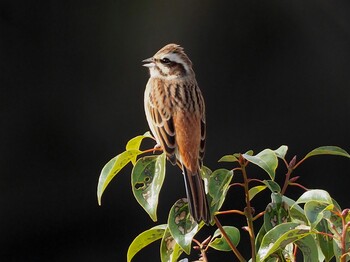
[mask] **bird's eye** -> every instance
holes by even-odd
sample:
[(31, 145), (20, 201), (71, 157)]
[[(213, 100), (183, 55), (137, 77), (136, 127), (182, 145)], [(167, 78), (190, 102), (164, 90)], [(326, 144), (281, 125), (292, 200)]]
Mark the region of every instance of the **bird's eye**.
[(160, 62), (164, 64), (169, 64), (171, 61), (167, 58), (162, 58), (164, 59), (160, 59)]

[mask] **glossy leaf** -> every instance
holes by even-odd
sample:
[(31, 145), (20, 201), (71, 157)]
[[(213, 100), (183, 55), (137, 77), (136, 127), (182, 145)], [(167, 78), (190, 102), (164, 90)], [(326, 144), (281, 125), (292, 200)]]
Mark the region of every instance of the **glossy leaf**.
[[(281, 253), (281, 257), (280, 261), (295, 261), (294, 251), (294, 247), (293, 243), (289, 243), (291, 244), (286, 245), (284, 249), (279, 253)], [(308, 262), (306, 261), (304, 260), (304, 262)]]
[(168, 221), (168, 226), (171, 234), (178, 245), (188, 254), (190, 253), (191, 243), (194, 236), (199, 230), (203, 226), (204, 222), (199, 226), (194, 220), (190, 214), (189, 210), (188, 205), (187, 199), (184, 198), (177, 201), (172, 207), (169, 214)]
[(339, 210), (343, 210), (342, 209), (335, 199), (332, 198), (332, 202), (335, 208), (335, 209), (339, 211)]
[(162, 262), (176, 262), (178, 258), (179, 258), (183, 251), (179, 245), (176, 242), (174, 238), (171, 234), (169, 228), (167, 228), (165, 232), (161, 241), (161, 245), (160, 249), (161, 259)]
[(166, 157), (164, 153), (160, 155), (150, 156), (146, 156), (139, 159), (133, 169), (131, 177), (132, 189), (134, 195), (139, 204), (141, 205), (150, 216), (153, 221), (157, 221), (157, 214), (156, 214), (158, 202), (159, 193), (163, 183), (165, 175), (165, 165)]
[(145, 135), (140, 135), (133, 138), (129, 140), (126, 146), (126, 150), (132, 150), (134, 149), (139, 150), (141, 143), (144, 138), (153, 138), (149, 131), (144, 134)]
[(269, 188), (271, 192), (279, 193), (281, 192), (281, 188), (280, 187), (275, 181), (271, 180), (264, 180), (263, 183)]
[[(150, 132), (146, 132), (144, 135), (140, 135), (133, 138), (129, 140), (126, 146), (126, 149), (127, 151), (132, 150), (139, 150), (140, 148), (140, 146), (144, 138), (152, 138)], [(133, 165), (135, 165), (137, 158), (137, 156), (136, 156), (131, 160)]]
[(327, 220), (329, 224), (328, 228), (332, 233), (333, 235), (337, 235), (342, 233), (343, 229), (342, 220), (338, 215), (333, 213), (329, 219)]
[(311, 228), (315, 228), (318, 223), (326, 216), (326, 218), (330, 218), (330, 212), (328, 212), (328, 217), (326, 212), (324, 211), (329, 211), (333, 209), (334, 205), (332, 204), (328, 205), (322, 202), (316, 201), (309, 201), (304, 205), (305, 214), (308, 220), (311, 227)]
[(288, 150), (288, 146), (284, 145), (280, 146), (278, 149), (274, 150), (274, 151), (277, 157), (281, 159), (285, 159), (285, 156)]
[(306, 218), (304, 210), (293, 200), (285, 196), (282, 196), (282, 200), (288, 204), (289, 208), (289, 212), (291, 219), (292, 222), (294, 222), (302, 224), (307, 224), (308, 222), (307, 218)]
[(266, 233), (265, 227), (266, 226), (262, 225), (257, 235), (256, 234), (255, 243), (256, 250), (259, 250), (263, 238)]
[[(328, 221), (329, 223), (329, 229), (333, 234), (333, 235), (337, 236), (338, 234), (343, 235), (343, 233), (344, 229), (342, 224), (342, 220), (338, 215), (334, 214), (332, 214), (332, 215)], [(336, 261), (341, 261), (340, 258), (342, 255), (342, 242), (339, 238), (335, 237), (333, 240), (333, 248)], [(345, 243), (346, 245), (345, 250), (350, 251), (350, 231), (348, 227), (346, 234), (344, 234), (345, 236)], [(350, 261), (350, 254), (349, 252), (344, 256), (346, 256), (345, 261)]]
[(136, 254), (142, 249), (157, 240), (162, 238), (164, 234), (166, 227), (165, 223), (164, 225), (159, 225), (145, 231), (137, 236), (130, 245), (128, 249), (127, 256), (127, 261), (130, 262), (135, 255)]
[(233, 172), (229, 170), (225, 169), (218, 169), (213, 172), (210, 176), (208, 186), (209, 191), (209, 195), (212, 199), (210, 207), (211, 211), (211, 214), (213, 214), (220, 209), (225, 199), (227, 191), (228, 191), (229, 187), (229, 185), (233, 177)]
[(295, 242), (295, 243), (302, 252), (303, 256), (303, 260), (304, 262), (315, 261), (323, 261), (324, 256), (322, 255), (324, 254), (319, 254), (317, 245), (315, 240), (311, 234), (310, 234), (296, 241)]
[(283, 201), (282, 195), (278, 193), (272, 193), (271, 195), (271, 199), (272, 199), (271, 203), (267, 205), (264, 216), (264, 225), (266, 232), (267, 232), (277, 225), (288, 222), (289, 216), (289, 207), (287, 203)]
[(207, 195), (209, 191), (209, 183), (210, 177), (212, 173), (212, 172), (208, 167), (204, 166), (202, 166), (201, 171), (201, 178), (203, 179), (205, 186), (205, 191)]
[(234, 155), (226, 155), (222, 157), (221, 157), (218, 162), (238, 162), (238, 160), (236, 156)]
[(263, 261), (266, 259), (272, 254), (281, 248), (284, 248), (287, 244), (292, 243), (305, 237), (310, 234), (309, 227), (298, 224), (298, 223), (289, 222), (278, 225), (269, 231), (264, 236), (256, 257), (258, 262)]
[(328, 192), (324, 190), (315, 189), (313, 190), (309, 190), (302, 194), (296, 202), (296, 203), (300, 204), (301, 203), (305, 203), (309, 201), (316, 201), (329, 204), (333, 204), (332, 198), (330, 196)]
[(97, 188), (97, 192), (98, 204), (101, 205), (101, 201), (102, 195), (108, 185), (115, 175), (117, 175), (121, 169), (141, 153), (141, 151), (137, 150), (128, 150), (118, 155), (109, 161), (103, 168), (99, 177), (98, 185)]
[(254, 156), (251, 156), (247, 154), (243, 154), (243, 157), (250, 162), (257, 165), (261, 168), (266, 171), (272, 180), (274, 180), (275, 176), (275, 171), (278, 165), (278, 162), (277, 157), (274, 151), (270, 149), (266, 149)]
[(341, 242), (336, 239), (334, 239), (333, 244), (334, 255), (335, 255), (336, 262), (340, 262), (341, 261), (340, 258), (342, 254), (341, 243)]
[[(348, 251), (344, 253), (346, 254), (342, 254), (342, 250), (341, 248), (342, 244), (340, 240), (341, 239), (334, 238), (333, 244), (334, 254), (337, 262), (339, 261), (344, 261), (342, 260), (340, 258), (341, 256), (345, 257), (345, 261), (350, 261), (350, 232), (348, 228), (348, 230), (345, 239), (345, 250)], [(343, 231), (342, 229), (341, 233)]]
[[(334, 256), (333, 242), (333, 238), (327, 235), (323, 234), (317, 234), (317, 239), (322, 252), (325, 257), (325, 261), (327, 262), (331, 261)], [(331, 234), (331, 232), (328, 227), (328, 224), (326, 220), (321, 220), (320, 223), (318, 223), (316, 227), (317, 231), (322, 232), (327, 234)]]
[[(279, 262), (280, 261), (279, 258), (277, 258), (271, 257), (273, 258), (269, 258), (265, 261), (268, 262)], [(251, 262), (251, 261), (252, 260), (248, 261)]]
[[(214, 240), (209, 244), (209, 246), (217, 250), (222, 251), (232, 251), (230, 247), (225, 238), (221, 235), (221, 231), (217, 229), (214, 234), (213, 237)], [(240, 232), (236, 227), (230, 226), (223, 226), (223, 228), (234, 246), (238, 246), (240, 239)]]
[(312, 156), (321, 155), (334, 155), (343, 156), (349, 158), (350, 158), (350, 154), (341, 148), (336, 146), (323, 146), (315, 149), (308, 153), (304, 158), (305, 159), (306, 159)]
[(248, 193), (249, 197), (249, 200), (252, 200), (257, 194), (261, 192), (267, 188), (267, 186), (263, 185), (260, 185), (253, 187), (249, 189)]
[(254, 151), (252, 150), (248, 150), (248, 151), (244, 153), (247, 155), (248, 155), (252, 156), (254, 153)]

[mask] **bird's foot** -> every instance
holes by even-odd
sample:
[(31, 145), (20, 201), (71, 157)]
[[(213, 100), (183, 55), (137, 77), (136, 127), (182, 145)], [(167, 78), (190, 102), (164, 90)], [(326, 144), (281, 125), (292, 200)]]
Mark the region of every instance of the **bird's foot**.
[(161, 146), (161, 145), (157, 143), (154, 147), (153, 150), (153, 154), (162, 147)]

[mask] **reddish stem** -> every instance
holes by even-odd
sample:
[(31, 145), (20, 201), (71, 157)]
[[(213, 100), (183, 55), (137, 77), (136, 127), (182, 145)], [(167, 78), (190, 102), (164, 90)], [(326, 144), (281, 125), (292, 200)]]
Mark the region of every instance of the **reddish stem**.
[(342, 216), (342, 221), (343, 229), (341, 237), (341, 246), (342, 254), (340, 260), (341, 262), (345, 262), (347, 261), (346, 256), (347, 258), (347, 253), (346, 246), (347, 242), (346, 241), (347, 231), (350, 225), (350, 223), (347, 223), (345, 217), (347, 216)]
[(248, 179), (248, 181), (247, 179), (248, 183), (253, 182), (258, 182), (262, 184), (264, 184), (264, 182), (262, 180), (258, 179)]
[(259, 218), (265, 214), (265, 211), (263, 211), (261, 212), (254, 217), (253, 218), (252, 220), (254, 221)]
[(244, 187), (244, 184), (242, 183), (233, 183), (228, 186), (230, 187), (239, 186)]
[(289, 185), (294, 186), (300, 187), (301, 188), (306, 191), (309, 189), (307, 188), (302, 185), (298, 183), (289, 183)]
[(227, 210), (225, 211), (219, 211), (214, 214), (216, 215), (231, 214), (237, 214), (245, 216), (244, 215), (246, 214), (242, 211), (238, 210)]

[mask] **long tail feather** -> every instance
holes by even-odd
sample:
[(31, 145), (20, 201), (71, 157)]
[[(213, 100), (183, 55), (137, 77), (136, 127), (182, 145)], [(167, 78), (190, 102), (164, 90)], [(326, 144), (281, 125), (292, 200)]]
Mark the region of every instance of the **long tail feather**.
[(198, 223), (203, 220), (207, 225), (210, 223), (211, 217), (208, 202), (206, 196), (203, 182), (200, 176), (199, 169), (196, 173), (192, 173), (184, 167), (183, 170), (187, 197), (189, 205), (189, 209), (192, 216)]

